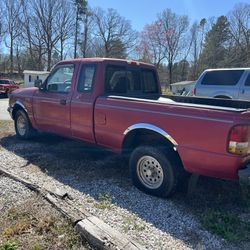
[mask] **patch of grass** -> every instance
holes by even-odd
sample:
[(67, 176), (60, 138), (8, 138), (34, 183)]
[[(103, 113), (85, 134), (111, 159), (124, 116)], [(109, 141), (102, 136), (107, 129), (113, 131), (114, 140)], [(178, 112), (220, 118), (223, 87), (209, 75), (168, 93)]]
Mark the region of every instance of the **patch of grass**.
[(6, 135), (7, 135), (14, 132), (14, 125), (13, 121), (1, 120), (0, 123), (0, 134), (5, 136)]
[(110, 209), (112, 206), (112, 202), (113, 198), (112, 195), (111, 195), (107, 193), (103, 193), (105, 194), (99, 194), (98, 198), (99, 202), (94, 204), (95, 207), (99, 209)]
[(33, 250), (43, 250), (43, 246), (39, 243), (37, 243), (30, 249)]
[(144, 222), (140, 221), (140, 219), (139, 219), (134, 215), (129, 215), (125, 217), (123, 221), (124, 221), (124, 228), (125, 232), (128, 232), (129, 230), (142, 231), (145, 229), (145, 225)]
[[(5, 210), (1, 210), (0, 223), (0, 239), (4, 242), (0, 246), (0, 250), (25, 249), (35, 250), (50, 249), (82, 249), (82, 240), (79, 234), (76, 233), (70, 222), (61, 216), (57, 211), (53, 209), (40, 198), (36, 197), (35, 199), (25, 200), (25, 202)], [(88, 245), (85, 242), (84, 247)], [(10, 241), (14, 239), (17, 241)]]
[(201, 222), (205, 229), (209, 230), (213, 233), (218, 235), (229, 241), (235, 241), (246, 240), (249, 238), (250, 232), (250, 223), (246, 223), (241, 221), (239, 217), (236, 213), (230, 213), (225, 211), (207, 210), (206, 212), (201, 215)]
[(54, 216), (50, 216), (48, 217), (42, 218), (38, 223), (36, 227), (36, 231), (40, 234), (46, 233), (50, 232), (55, 225), (56, 221), (56, 218)]
[(20, 235), (24, 233), (30, 226), (30, 222), (29, 224), (28, 222), (23, 220), (24, 221), (19, 221), (13, 225), (10, 225), (12, 226), (6, 228), (3, 232), (3, 235), (8, 238), (18, 235)]
[(98, 199), (104, 201), (112, 201), (113, 198), (111, 194), (105, 193), (101, 194), (99, 194)]
[(0, 244), (0, 250), (15, 250), (17, 249), (19, 245), (19, 241), (15, 240), (10, 240), (6, 241), (4, 243)]

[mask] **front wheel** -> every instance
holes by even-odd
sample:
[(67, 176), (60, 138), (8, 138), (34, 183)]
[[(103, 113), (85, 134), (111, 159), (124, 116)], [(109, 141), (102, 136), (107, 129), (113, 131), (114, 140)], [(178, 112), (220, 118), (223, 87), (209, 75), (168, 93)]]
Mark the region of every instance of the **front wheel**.
[(34, 132), (34, 129), (33, 129), (31, 124), (26, 113), (22, 110), (18, 110), (15, 116), (14, 120), (15, 124), (15, 128), (16, 134), (19, 139), (27, 139), (31, 138)]
[(171, 149), (167, 149), (148, 146), (140, 146), (132, 152), (130, 159), (130, 168), (132, 181), (135, 186), (139, 189), (149, 194), (162, 197), (168, 197), (175, 191), (178, 181), (180, 168), (179, 163)]

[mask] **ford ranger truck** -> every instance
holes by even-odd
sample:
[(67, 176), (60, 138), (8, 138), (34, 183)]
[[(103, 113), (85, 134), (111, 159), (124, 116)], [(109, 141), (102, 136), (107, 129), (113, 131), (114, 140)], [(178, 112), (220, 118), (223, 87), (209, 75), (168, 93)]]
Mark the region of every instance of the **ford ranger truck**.
[(66, 137), (80, 140), (110, 149), (118, 154), (125, 153), (130, 155), (129, 165), (133, 185), (149, 194), (164, 197), (170, 196), (178, 186), (182, 184), (187, 173), (225, 179), (236, 180), (246, 184), (250, 183), (250, 125), (250, 103), (243, 101), (189, 97), (167, 96), (162, 95), (156, 68), (152, 65), (140, 62), (125, 60), (97, 58), (66, 60), (58, 63), (44, 82), (36, 83), (38, 87), (27, 88), (14, 91), (10, 97), (8, 110), (14, 121), (16, 134), (19, 139), (30, 139), (36, 130), (53, 133)]

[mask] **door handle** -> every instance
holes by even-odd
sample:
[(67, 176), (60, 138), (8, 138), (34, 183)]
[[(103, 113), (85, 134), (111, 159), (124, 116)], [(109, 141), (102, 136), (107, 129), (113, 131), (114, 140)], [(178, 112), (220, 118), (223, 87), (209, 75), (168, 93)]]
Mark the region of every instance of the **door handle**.
[(66, 100), (65, 99), (61, 99), (60, 102), (61, 105), (66, 105)]

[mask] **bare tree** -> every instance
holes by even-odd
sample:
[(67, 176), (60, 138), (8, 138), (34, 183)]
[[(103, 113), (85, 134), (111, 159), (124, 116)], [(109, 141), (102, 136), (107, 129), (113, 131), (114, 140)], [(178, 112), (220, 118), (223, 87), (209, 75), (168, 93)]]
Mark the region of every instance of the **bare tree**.
[(190, 75), (190, 79), (195, 80), (193, 79), (197, 79), (198, 75), (199, 75), (200, 71), (199, 59), (203, 50), (204, 45), (204, 41), (206, 29), (206, 24), (207, 22), (205, 18), (202, 18), (199, 23), (196, 20), (191, 27), (190, 32), (191, 36), (191, 40), (192, 44), (191, 43), (190, 57), (192, 64)]
[(158, 42), (158, 36), (159, 36), (157, 28), (158, 26), (156, 22), (153, 23), (149, 25), (146, 25), (140, 35), (140, 40), (138, 45), (137, 46), (137, 51), (139, 54), (141, 60), (155, 64), (158, 69), (160, 65), (165, 58), (166, 53), (166, 49), (162, 44)]
[(42, 34), (40, 38), (43, 40), (45, 45), (47, 58), (47, 70), (50, 70), (52, 65), (51, 66), (52, 60), (52, 52), (60, 38), (60, 33), (57, 28), (57, 18), (58, 10), (60, 7), (61, 1), (57, 0), (34, 0), (34, 14), (37, 18), (37, 24), (41, 28)]
[(80, 21), (82, 21), (83, 20), (85, 36), (84, 39), (84, 44), (86, 40), (86, 44), (87, 42), (87, 37), (88, 25), (87, 27), (88, 22), (88, 18), (89, 14), (88, 9), (88, 4), (87, 0), (74, 0), (75, 5), (76, 9), (75, 18), (75, 29), (74, 48), (74, 58), (78, 57), (77, 56), (77, 47), (79, 43), (78, 38), (79, 29)]
[[(134, 47), (137, 36), (137, 33), (133, 30), (129, 21), (119, 15), (117, 11), (113, 9), (110, 9), (106, 12), (100, 8), (98, 8), (93, 11), (93, 19), (95, 26), (94, 35), (99, 38), (102, 43), (104, 51), (104, 55), (102, 56), (109, 57), (124, 57), (128, 50)], [(113, 52), (121, 51), (119, 54)]]
[(74, 26), (74, 15), (73, 11), (72, 6), (67, 0), (61, 0), (61, 3), (59, 9), (57, 10), (56, 21), (57, 26), (55, 27), (59, 32), (59, 46), (60, 60), (63, 60), (64, 58), (64, 50), (66, 43), (66, 41), (73, 37), (74, 31), (73, 32)]
[[(3, 23), (3, 18), (1, 14), (0, 19), (0, 46), (1, 44), (1, 43), (3, 39), (2, 40), (4, 32)], [(3, 11), (4, 11), (1, 1), (0, 3), (0, 7), (2, 10)]]
[(234, 9), (229, 13), (228, 17), (230, 25), (230, 33), (232, 37), (233, 43), (232, 45), (234, 49), (233, 50), (231, 54), (231, 62), (229, 62), (238, 66), (249, 66), (250, 60), (250, 4), (246, 3), (241, 3), (237, 5), (236, 5)]
[(44, 39), (45, 35), (45, 31), (44, 30), (43, 25), (40, 21), (39, 17), (35, 14), (34, 7), (34, 1), (32, 0), (28, 0), (22, 2), (23, 28), (22, 36), (26, 49), (25, 58), (26, 56), (26, 67), (38, 70), (43, 70), (44, 68), (44, 57), (46, 53), (46, 47)]
[(157, 25), (158, 35), (159, 33), (158, 39), (158, 43), (165, 48), (166, 54), (166, 59), (168, 63), (169, 75), (169, 83), (172, 84), (172, 73), (173, 65), (174, 61), (178, 59), (186, 45), (186, 33), (188, 29), (189, 23), (187, 16), (180, 16), (174, 13), (170, 9), (166, 9), (158, 16)]
[(17, 0), (4, 0), (3, 4), (5, 9), (5, 14), (4, 14), (6, 29), (7, 38), (5, 42), (6, 42), (6, 46), (10, 49), (10, 72), (13, 73), (14, 65), (13, 66), (14, 56), (14, 44), (16, 40), (21, 34), (21, 1)]

